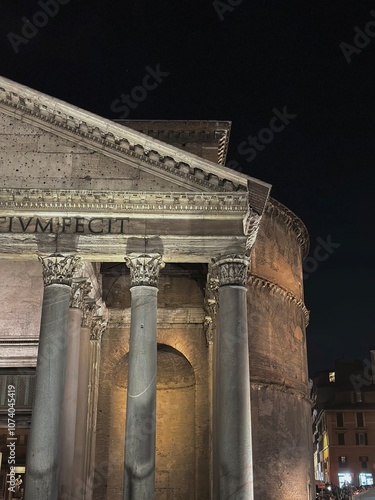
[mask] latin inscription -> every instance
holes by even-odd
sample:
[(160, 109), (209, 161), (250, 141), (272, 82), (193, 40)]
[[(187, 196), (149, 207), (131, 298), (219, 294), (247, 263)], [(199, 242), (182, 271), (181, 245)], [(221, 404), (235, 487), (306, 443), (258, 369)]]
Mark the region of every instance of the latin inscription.
[(51, 233), (55, 234), (59, 233), (74, 234), (125, 234), (129, 218), (113, 218), (95, 217), (91, 218), (77, 217), (41, 217), (33, 216), (29, 217), (15, 216), (2, 216), (0, 219), (0, 233), (42, 233), (47, 234)]

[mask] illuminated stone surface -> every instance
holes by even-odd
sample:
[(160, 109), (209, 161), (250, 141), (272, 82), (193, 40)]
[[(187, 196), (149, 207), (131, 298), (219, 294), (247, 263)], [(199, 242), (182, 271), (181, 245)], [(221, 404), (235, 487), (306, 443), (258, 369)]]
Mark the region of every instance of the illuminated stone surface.
[[(0, 156), (2, 171), (0, 195), (1, 345), (1, 367), (35, 367), (41, 314), (43, 284), (37, 253), (77, 253), (91, 270), (97, 318), (84, 327), (91, 335), (89, 352), (84, 357), (80, 394), (88, 393), (87, 410), (87, 433), (74, 452), (82, 470), (83, 446), (85, 458), (82, 473), (88, 482), (79, 488), (86, 491), (86, 500), (122, 500), (125, 435), (127, 375), (131, 313), (130, 276), (123, 259), (127, 253), (160, 253), (167, 264), (158, 281), (157, 326), (159, 369), (157, 376), (155, 499), (162, 500), (172, 498), (207, 500), (212, 497), (212, 428), (213, 350), (216, 320), (211, 318), (211, 341), (206, 339), (208, 314), (205, 293), (207, 274), (212, 258), (245, 252), (248, 235), (244, 233), (243, 219), (248, 212), (247, 177), (208, 160), (209, 143), (193, 148), (207, 158), (199, 158), (186, 151), (4, 79), (0, 77)], [(307, 497), (307, 487), (313, 482), (305, 332), (309, 315), (303, 303), (302, 261), (309, 245), (306, 230), (297, 217), (277, 201), (270, 199), (267, 203), (252, 252), (247, 288), (254, 495), (255, 499), (300, 500)], [(213, 152), (224, 165), (226, 148), (219, 150), (215, 141)], [(152, 124), (141, 130), (157, 130), (155, 137), (162, 139), (159, 125), (155, 128)], [(214, 122), (209, 122), (208, 133), (214, 138)], [(255, 215), (248, 223), (249, 228), (258, 219)], [(85, 408), (79, 419), (82, 430)], [(266, 184), (253, 180), (262, 189)]]

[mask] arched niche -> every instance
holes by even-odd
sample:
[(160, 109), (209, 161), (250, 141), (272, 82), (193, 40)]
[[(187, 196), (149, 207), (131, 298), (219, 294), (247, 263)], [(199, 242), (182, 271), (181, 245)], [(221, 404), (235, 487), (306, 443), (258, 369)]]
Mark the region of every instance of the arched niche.
[[(194, 499), (195, 483), (195, 375), (192, 366), (183, 354), (172, 347), (165, 344), (157, 344), (157, 387), (156, 420), (156, 499), (160, 500), (176, 498), (185, 499)], [(122, 391), (126, 400), (126, 395), (128, 371), (128, 353), (118, 363), (114, 372), (115, 387)]]

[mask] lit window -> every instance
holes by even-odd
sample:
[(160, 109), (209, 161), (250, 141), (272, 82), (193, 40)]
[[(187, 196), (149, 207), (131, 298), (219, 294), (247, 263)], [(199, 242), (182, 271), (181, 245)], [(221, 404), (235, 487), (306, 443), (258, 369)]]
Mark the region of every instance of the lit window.
[(341, 488), (347, 484), (351, 484), (353, 479), (351, 474), (349, 473), (338, 473), (339, 483), (340, 488)]
[(359, 476), (359, 480), (360, 486), (367, 485), (373, 485), (373, 478), (372, 473), (360, 473)]
[(329, 382), (333, 383), (334, 381), (335, 383), (335, 372), (329, 372)]
[(344, 468), (347, 467), (348, 461), (347, 456), (339, 456), (338, 460), (339, 462), (339, 466), (340, 468)]

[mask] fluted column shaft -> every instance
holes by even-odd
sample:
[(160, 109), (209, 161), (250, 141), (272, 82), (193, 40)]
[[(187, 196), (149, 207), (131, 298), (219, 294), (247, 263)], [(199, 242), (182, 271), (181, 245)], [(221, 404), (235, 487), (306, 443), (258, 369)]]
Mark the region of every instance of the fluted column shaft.
[(143, 255), (126, 258), (127, 264), (130, 268), (132, 280), (131, 297), (131, 316), (127, 402), (125, 441), (124, 500), (150, 500), (154, 499), (155, 481), (155, 440), (156, 418), (156, 376), (157, 354), (157, 282), (159, 270), (163, 265), (160, 256), (153, 256)]
[(248, 338), (247, 318), (246, 283), (248, 260), (245, 256), (231, 255), (217, 260), (214, 265), (219, 282), (218, 294), (217, 331), (214, 340), (214, 370), (213, 453), (214, 460), (213, 483), (213, 499), (218, 500), (240, 499), (253, 500), (252, 438), (251, 433), (250, 388)]
[(77, 257), (55, 255), (39, 259), (42, 263), (45, 288), (44, 293), (36, 375), (36, 384), (31, 426), (27, 450), (27, 463), (25, 487), (25, 499), (30, 500), (57, 500), (58, 496), (59, 452), (61, 424), (61, 414), (64, 386), (69, 309), (69, 302), (73, 275), (77, 266)]

